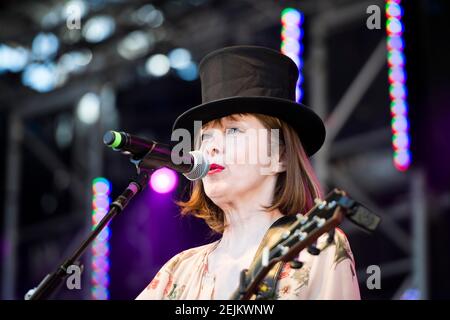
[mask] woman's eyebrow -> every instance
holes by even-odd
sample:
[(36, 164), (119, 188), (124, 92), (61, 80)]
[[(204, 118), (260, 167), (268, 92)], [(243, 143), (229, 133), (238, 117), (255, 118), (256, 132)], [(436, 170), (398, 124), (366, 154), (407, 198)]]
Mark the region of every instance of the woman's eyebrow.
[(224, 120), (224, 125), (235, 125), (240, 124), (238, 125), (243, 125), (246, 123), (243, 121), (238, 119), (234, 120), (235, 119)]
[(220, 123), (219, 127), (214, 125), (209, 124), (202, 127), (202, 130), (205, 131), (212, 129), (219, 129), (217, 130), (223, 129), (227, 126), (234, 125), (239, 125), (246, 126), (245, 122), (239, 119), (223, 119)]

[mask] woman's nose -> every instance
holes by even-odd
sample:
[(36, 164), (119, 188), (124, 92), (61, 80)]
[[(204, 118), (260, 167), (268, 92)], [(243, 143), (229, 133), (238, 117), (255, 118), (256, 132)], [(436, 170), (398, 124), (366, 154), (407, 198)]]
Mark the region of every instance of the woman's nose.
[(212, 137), (211, 137), (206, 141), (205, 146), (205, 150), (208, 156), (212, 157), (219, 154), (223, 152), (222, 143), (220, 138), (222, 138), (215, 135)]
[(206, 153), (211, 157), (220, 153), (220, 149), (219, 148), (215, 142), (210, 142), (206, 147)]

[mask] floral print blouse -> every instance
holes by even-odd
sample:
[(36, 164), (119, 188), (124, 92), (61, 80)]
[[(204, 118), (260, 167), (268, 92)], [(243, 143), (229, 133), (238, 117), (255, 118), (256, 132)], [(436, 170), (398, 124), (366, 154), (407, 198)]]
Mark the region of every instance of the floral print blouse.
[[(275, 294), (275, 299), (298, 299), (302, 300), (311, 299), (361, 299), (355, 269), (354, 259), (347, 238), (341, 230), (336, 229), (334, 241), (328, 244), (327, 239), (327, 234), (323, 235), (318, 239), (317, 247), (322, 249), (319, 255), (311, 255), (305, 250), (301, 251), (298, 259), (304, 263), (300, 269), (292, 269), (289, 263), (284, 264), (279, 274)], [(167, 262), (143, 291), (137, 296), (137, 300), (152, 299), (156, 300), (167, 299), (188, 300), (200, 299), (209, 300), (214, 299), (214, 276), (208, 272), (208, 256), (215, 248), (220, 240), (212, 243), (186, 250), (176, 255)]]

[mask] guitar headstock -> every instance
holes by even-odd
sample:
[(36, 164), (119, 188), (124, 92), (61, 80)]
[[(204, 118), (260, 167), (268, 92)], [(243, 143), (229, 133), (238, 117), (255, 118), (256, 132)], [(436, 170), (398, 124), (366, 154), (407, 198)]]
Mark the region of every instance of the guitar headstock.
[(328, 233), (327, 243), (332, 243), (334, 239), (334, 230), (342, 221), (345, 216), (366, 230), (371, 231), (375, 230), (380, 221), (379, 217), (373, 214), (360, 204), (348, 197), (344, 191), (337, 189), (333, 189), (323, 200), (315, 199), (315, 205), (306, 215), (298, 214), (294, 222), (286, 228), (279, 238), (268, 247), (264, 248), (258, 262), (254, 265), (253, 270), (243, 270), (241, 277), (241, 282), (238, 290), (239, 294), (239, 299), (249, 299), (255, 294), (264, 289), (260, 284), (263, 279), (274, 265), (281, 261), (286, 262), (290, 262), (293, 267), (301, 268), (302, 264), (297, 258), (299, 254), (303, 249), (308, 248), (308, 252), (314, 255), (318, 255), (320, 251), (315, 244), (318, 238), (322, 235)]
[[(297, 214), (297, 219), (281, 236), (278, 242), (269, 249), (265, 248), (262, 258), (262, 265), (267, 266), (282, 261), (287, 262), (293, 260), (300, 251), (311, 245), (323, 234), (329, 232), (331, 237), (335, 227), (339, 225), (342, 221), (344, 216), (342, 204), (346, 199), (345, 192), (335, 189), (326, 196), (324, 200), (316, 199), (314, 207), (305, 215)], [(310, 251), (315, 251), (312, 247)]]

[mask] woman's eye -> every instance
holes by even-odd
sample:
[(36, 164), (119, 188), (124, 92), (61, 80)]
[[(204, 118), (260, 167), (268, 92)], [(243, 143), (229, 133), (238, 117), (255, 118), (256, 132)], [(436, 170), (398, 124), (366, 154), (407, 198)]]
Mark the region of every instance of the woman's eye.
[(227, 134), (232, 134), (240, 132), (239, 128), (228, 128), (226, 131)]

